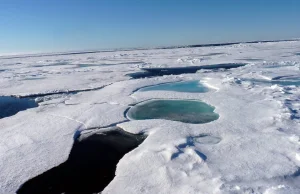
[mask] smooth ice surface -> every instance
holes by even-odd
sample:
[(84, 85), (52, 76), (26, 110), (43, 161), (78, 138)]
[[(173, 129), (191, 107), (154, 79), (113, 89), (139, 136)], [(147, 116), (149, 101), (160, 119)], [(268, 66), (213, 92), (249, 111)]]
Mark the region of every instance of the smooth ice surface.
[(30, 99), (21, 99), (13, 97), (4, 96), (0, 96), (0, 119), (2, 118), (11, 116), (21, 111), (32, 108), (37, 107), (38, 105), (34, 100)]
[(139, 104), (129, 109), (127, 116), (131, 119), (139, 120), (154, 119), (163, 119), (183, 122), (188, 123), (198, 124), (210, 122), (215, 120), (219, 118), (218, 114), (214, 113), (214, 107), (208, 105), (202, 102), (197, 101), (177, 100), (152, 100), (147, 102)]
[(221, 138), (205, 134), (203, 135), (201, 135), (194, 137), (193, 138), (196, 143), (205, 144), (216, 144), (220, 142), (221, 140)]
[(207, 92), (210, 90), (198, 81), (187, 81), (185, 82), (179, 82), (173, 83), (163, 84), (152, 86), (146, 87), (139, 90), (140, 91), (151, 91), (155, 90), (170, 91), (184, 92), (193, 93), (202, 93)]
[[(115, 193), (130, 194), (153, 193), (180, 194), (184, 193), (235, 194), (253, 193), (260, 194), (300, 194), (299, 182), (300, 152), (300, 85), (256, 83), (250, 80), (291, 81), (300, 79), (300, 56), (295, 54), (300, 51), (300, 41), (285, 41), (283, 42), (253, 43), (191, 48), (155, 49), (106, 52), (88, 52), (80, 54), (54, 54), (23, 58), (1, 57), (0, 64), (0, 83), (0, 96), (34, 96), (39, 103), (38, 107), (21, 111), (14, 115), (0, 119), (0, 194), (14, 194), (23, 183), (67, 161), (74, 142), (79, 132), (86, 134), (92, 130), (118, 124), (123, 130), (136, 134), (144, 133), (148, 138), (135, 149), (128, 153), (118, 162), (114, 178), (104, 190), (102, 194)], [(140, 102), (146, 102), (152, 99), (201, 101), (214, 106), (220, 117), (215, 121), (203, 124), (193, 124), (160, 119), (138, 120), (128, 120), (123, 114), (128, 108)], [(181, 92), (158, 90), (139, 92), (139, 88), (174, 82), (184, 82), (199, 79), (204, 85), (215, 89), (202, 93)], [(166, 75), (174, 72), (163, 72), (159, 75), (141, 72), (143, 68), (159, 69), (192, 70), (192, 73), (176, 71), (176, 75)], [(194, 67), (208, 66), (218, 64), (241, 64), (241, 62), (248, 65), (230, 69), (221, 68), (195, 70)], [(77, 64), (95, 64), (95, 66), (78, 68)], [(29, 79), (33, 77), (39, 77), (44, 79)], [(250, 61), (246, 59), (263, 59)]]

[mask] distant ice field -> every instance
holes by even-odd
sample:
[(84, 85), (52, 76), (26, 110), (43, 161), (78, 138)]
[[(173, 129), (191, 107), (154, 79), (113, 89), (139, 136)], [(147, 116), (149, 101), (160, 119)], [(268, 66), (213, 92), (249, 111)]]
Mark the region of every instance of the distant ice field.
[[(116, 126), (131, 134), (144, 134), (147, 138), (133, 150), (124, 155), (117, 165), (114, 178), (101, 193), (137, 194), (142, 193), (167, 193), (174, 194), (190, 193), (235, 194), (250, 193), (273, 194), (300, 194), (300, 54), (300, 41), (284, 41), (282, 42), (246, 43), (230, 45), (204, 47), (138, 50), (106, 52), (89, 52), (81, 54), (36, 56), (34, 57), (0, 58), (0, 194), (14, 193), (27, 181), (67, 161), (74, 142), (79, 138), (83, 138)], [(219, 117), (205, 122), (183, 122), (188, 111), (193, 110), (196, 114), (198, 105), (185, 105), (192, 107), (185, 109), (178, 104), (163, 104), (168, 107), (162, 110), (153, 105), (144, 106), (146, 112), (135, 112), (135, 118), (128, 117), (129, 111), (151, 101), (170, 102), (201, 102), (211, 108), (209, 118), (214, 112)], [(164, 69), (196, 69), (192, 72), (178, 72), (174, 75)], [(219, 67), (219, 64), (245, 64), (231, 69)], [(193, 121), (197, 121), (199, 116), (192, 115), (188, 115)], [(159, 73), (154, 72), (159, 68)], [(173, 113), (178, 110), (178, 114)]]

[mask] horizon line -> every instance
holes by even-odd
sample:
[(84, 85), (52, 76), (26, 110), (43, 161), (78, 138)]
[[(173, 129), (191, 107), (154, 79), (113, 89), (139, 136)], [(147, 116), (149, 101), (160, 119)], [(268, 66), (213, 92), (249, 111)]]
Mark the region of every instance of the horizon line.
[(240, 42), (234, 42), (212, 43), (203, 44), (181, 45), (168, 46), (146, 47), (134, 47), (105, 49), (92, 49), (67, 51), (37, 52), (24, 52), (8, 54), (9, 53), (0, 54), (0, 59), (11, 59), (18, 58), (37, 57), (53, 56), (68, 55), (88, 54), (91, 53), (109, 52), (124, 51), (144, 50), (159, 49), (166, 49), (187, 48), (205, 47), (218, 46), (225, 46), (239, 44), (252, 44), (259, 43), (278, 42), (299, 41), (300, 41), (300, 38), (293, 38), (291, 39), (267, 40), (244, 41)]

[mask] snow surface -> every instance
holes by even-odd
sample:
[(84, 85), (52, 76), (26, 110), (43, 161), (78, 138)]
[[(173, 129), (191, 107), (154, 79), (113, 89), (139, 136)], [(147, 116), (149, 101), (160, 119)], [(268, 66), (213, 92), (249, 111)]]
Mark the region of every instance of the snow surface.
[[(52, 94), (35, 98), (40, 107), (25, 110), (0, 120), (0, 194), (14, 193), (26, 181), (64, 162), (67, 158), (72, 146), (75, 134), (88, 129), (105, 127), (115, 124), (131, 133), (145, 133), (149, 136), (139, 147), (124, 156), (117, 165), (116, 176), (102, 193), (235, 193), (296, 194), (300, 193), (300, 85), (281, 85), (266, 83), (259, 83), (250, 80), (300, 80), (300, 41), (295, 41), (282, 42), (246, 44), (213, 47), (122, 51), (71, 55), (0, 59), (0, 96), (34, 96), (38, 94)], [(130, 106), (149, 99), (188, 99), (199, 100), (212, 105), (220, 116), (218, 120), (204, 124), (191, 124), (157, 119), (151, 120), (125, 122), (124, 113)], [(245, 61), (248, 65), (234, 69), (217, 71), (201, 70), (194, 74), (187, 74), (138, 79), (130, 79), (126, 74), (140, 71), (139, 67), (175, 67), (209, 65), (224, 63), (238, 63)], [(169, 91), (137, 91), (142, 87), (164, 83), (197, 80), (214, 89), (204, 93), (192, 93)], [(74, 91), (66, 94), (61, 92)]]

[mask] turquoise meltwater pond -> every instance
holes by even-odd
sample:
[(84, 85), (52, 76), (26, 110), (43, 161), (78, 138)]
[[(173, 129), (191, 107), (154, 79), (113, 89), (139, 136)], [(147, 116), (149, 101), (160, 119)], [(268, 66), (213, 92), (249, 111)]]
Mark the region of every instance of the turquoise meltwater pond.
[(184, 82), (178, 82), (163, 84), (152, 86), (146, 87), (139, 90), (140, 91), (162, 91), (160, 90), (167, 91), (186, 92), (191, 93), (204, 93), (209, 91), (210, 90), (198, 81), (186, 81)]
[(152, 100), (145, 102), (141, 103), (129, 109), (126, 116), (130, 119), (136, 120), (159, 119), (178, 121), (185, 123), (189, 123), (198, 124), (207, 123), (218, 119), (219, 115), (213, 112), (215, 108), (203, 102), (191, 100)]

